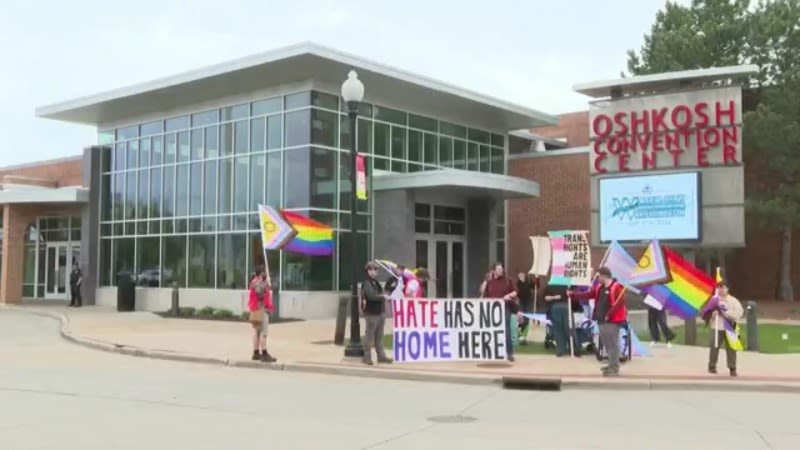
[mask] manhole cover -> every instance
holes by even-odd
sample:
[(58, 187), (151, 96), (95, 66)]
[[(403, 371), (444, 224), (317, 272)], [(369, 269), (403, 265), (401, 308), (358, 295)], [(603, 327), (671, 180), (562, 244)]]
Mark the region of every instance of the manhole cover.
[(506, 368), (511, 367), (511, 364), (503, 362), (490, 362), (488, 363), (483, 363), (477, 364), (477, 367), (482, 368)]
[(477, 421), (475, 417), (459, 415), (452, 415), (450, 416), (437, 416), (429, 417), (427, 420), (434, 423), (447, 424), (454, 424), (469, 423)]

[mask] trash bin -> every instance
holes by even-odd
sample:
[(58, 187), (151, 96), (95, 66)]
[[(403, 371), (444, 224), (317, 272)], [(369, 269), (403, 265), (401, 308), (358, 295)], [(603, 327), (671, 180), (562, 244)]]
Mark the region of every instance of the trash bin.
[(135, 310), (135, 284), (133, 278), (133, 274), (129, 272), (124, 271), (117, 274), (117, 310), (120, 312), (130, 312)]

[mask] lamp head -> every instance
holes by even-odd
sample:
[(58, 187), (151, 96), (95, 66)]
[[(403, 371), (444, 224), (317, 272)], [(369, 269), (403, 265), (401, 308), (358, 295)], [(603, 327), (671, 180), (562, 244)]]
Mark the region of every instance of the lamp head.
[(351, 70), (348, 74), (348, 78), (344, 82), (341, 87), (341, 96), (348, 105), (353, 102), (358, 103), (362, 101), (364, 94), (364, 84), (358, 79), (358, 75), (355, 70)]

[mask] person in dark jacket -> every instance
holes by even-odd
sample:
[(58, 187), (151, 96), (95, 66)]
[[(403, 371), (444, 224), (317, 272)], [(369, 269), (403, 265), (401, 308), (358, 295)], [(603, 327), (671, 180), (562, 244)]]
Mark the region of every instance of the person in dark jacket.
[(373, 365), (372, 356), (372, 348), (374, 347), (377, 357), (378, 363), (383, 363), (387, 364), (393, 361), (386, 356), (383, 344), (383, 340), (385, 324), (385, 308), (388, 297), (384, 292), (383, 288), (377, 279), (378, 265), (370, 261), (366, 266), (367, 278), (362, 285), (362, 300), (361, 307), (365, 320), (365, 336), (363, 342), (363, 348), (364, 352), (363, 361), (365, 365)]
[(82, 283), (82, 273), (78, 263), (75, 262), (69, 277), (70, 287), (71, 300), (69, 306), (72, 307), (81, 307), (82, 305), (81, 287)]
[(648, 310), (648, 324), (651, 337), (651, 345), (658, 344), (661, 340), (662, 333), (667, 347), (671, 347), (671, 342), (675, 337), (675, 333), (668, 327), (666, 311), (663, 308), (659, 310), (647, 304)]
[(620, 344), (619, 336), (621, 327), (627, 322), (627, 312), (624, 295), (625, 289), (623, 285), (613, 278), (611, 270), (606, 267), (602, 267), (597, 270), (598, 282), (588, 292), (576, 292), (571, 290), (567, 293), (574, 300), (584, 300), (595, 299), (593, 319), (599, 323), (600, 339), (608, 354), (609, 365), (602, 369), (603, 376), (619, 376)]

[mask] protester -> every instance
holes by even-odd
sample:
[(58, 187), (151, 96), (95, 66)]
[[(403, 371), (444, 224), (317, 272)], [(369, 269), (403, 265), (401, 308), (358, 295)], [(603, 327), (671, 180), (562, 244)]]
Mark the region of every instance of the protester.
[(69, 306), (72, 307), (82, 307), (82, 297), (81, 293), (82, 279), (82, 272), (77, 261), (75, 261), (69, 278), (70, 282), (70, 290), (71, 300)]
[(720, 282), (717, 286), (718, 305), (708, 314), (704, 318), (712, 328), (709, 344), (710, 349), (709, 354), (709, 362), (708, 367), (709, 373), (716, 374), (717, 370), (716, 368), (719, 356), (719, 351), (720, 345), (724, 345), (726, 353), (726, 362), (731, 376), (737, 376), (737, 359), (736, 350), (732, 348), (726, 336), (725, 322), (727, 322), (732, 330), (736, 330), (736, 324), (743, 317), (744, 311), (740, 301), (736, 298), (729, 294), (729, 290), (726, 283)]
[(569, 353), (571, 332), (570, 325), (569, 308), (567, 303), (569, 300), (567, 286), (562, 286), (548, 284), (544, 293), (548, 317), (551, 323), (550, 328), (553, 338), (556, 344), (556, 357), (562, 357)]
[(498, 262), (493, 265), (490, 278), (486, 280), (483, 286), (482, 297), (490, 299), (501, 299), (505, 301), (505, 323), (506, 341), (507, 359), (512, 362), (516, 360), (513, 355), (514, 350), (511, 321), (515, 320), (519, 307), (517, 300), (517, 291), (514, 282), (506, 276), (503, 265)]
[(624, 295), (625, 288), (612, 275), (611, 271), (606, 267), (602, 267), (597, 270), (598, 282), (588, 292), (577, 292), (569, 290), (568, 295), (575, 300), (584, 300), (595, 299), (593, 319), (599, 323), (600, 340), (607, 352), (609, 364), (602, 368), (602, 375), (612, 377), (619, 376), (620, 362), (620, 340), (619, 336), (621, 327), (627, 322), (627, 310)]
[(661, 334), (663, 334), (667, 347), (671, 347), (671, 341), (675, 338), (675, 334), (669, 327), (667, 323), (667, 317), (666, 312), (663, 308), (660, 310), (648, 305), (648, 320), (649, 330), (651, 337), (651, 345), (654, 345), (660, 342)]
[(425, 293), (422, 284), (430, 279), (428, 270), (424, 268), (419, 268), (414, 274), (404, 270), (402, 275), (404, 286), (404, 294), (406, 298), (424, 298)]
[(274, 310), (274, 306), (272, 302), (271, 281), (269, 276), (265, 271), (264, 266), (258, 266), (249, 284), (249, 300), (248, 304), (249, 314), (249, 320), (253, 328), (253, 351), (252, 360), (257, 360), (270, 363), (275, 362), (278, 360), (271, 356), (267, 350), (267, 337), (269, 325), (269, 316)]
[[(517, 288), (520, 310), (525, 313), (533, 313), (533, 285), (527, 275), (523, 273), (518, 273)], [(529, 330), (530, 321), (527, 317), (522, 317), (519, 323), (519, 329), (520, 345), (527, 345), (527, 339)]]
[(361, 306), (365, 321), (365, 336), (363, 342), (363, 363), (367, 365), (373, 365), (372, 356), (372, 347), (376, 351), (378, 363), (390, 363), (393, 361), (386, 356), (383, 344), (383, 340), (385, 324), (385, 308), (388, 297), (384, 292), (382, 287), (377, 279), (378, 265), (372, 262), (368, 262), (365, 268), (368, 276), (362, 285), (362, 302)]

